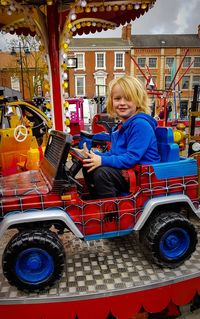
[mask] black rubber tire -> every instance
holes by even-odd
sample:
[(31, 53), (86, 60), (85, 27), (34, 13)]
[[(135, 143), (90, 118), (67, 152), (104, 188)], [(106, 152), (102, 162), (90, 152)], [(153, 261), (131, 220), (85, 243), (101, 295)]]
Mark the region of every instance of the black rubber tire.
[[(193, 225), (187, 218), (182, 215), (175, 212), (168, 211), (160, 214), (152, 219), (150, 219), (140, 232), (140, 240), (144, 247), (148, 257), (156, 264), (162, 267), (175, 268), (181, 265), (183, 262), (191, 257), (191, 255), (195, 250), (197, 242), (197, 233)], [(187, 249), (180, 254), (180, 256), (170, 257), (164, 254), (161, 248), (161, 243), (164, 237), (170, 230), (176, 232), (176, 228), (182, 231), (188, 236), (188, 245)]]
[[(7, 279), (10, 284), (16, 286), (19, 290), (23, 290), (27, 292), (37, 292), (49, 289), (52, 285), (61, 278), (64, 268), (65, 260), (65, 256), (64, 249), (62, 243), (57, 234), (52, 232), (48, 230), (43, 230), (39, 229), (37, 230), (33, 230), (20, 232), (13, 236), (7, 245), (4, 251), (2, 259), (2, 266), (4, 275)], [(28, 280), (23, 280), (18, 275), (16, 271), (17, 260), (19, 260), (21, 255), (22, 254), (31, 249), (36, 250), (38, 249), (50, 256), (53, 266), (52, 271), (47, 278), (42, 279), (38, 282), (32, 282)]]

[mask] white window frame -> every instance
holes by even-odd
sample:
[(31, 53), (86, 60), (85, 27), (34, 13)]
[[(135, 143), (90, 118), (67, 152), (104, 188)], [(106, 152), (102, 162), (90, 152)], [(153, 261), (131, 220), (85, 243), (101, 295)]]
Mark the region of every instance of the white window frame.
[[(107, 69), (105, 68), (106, 62), (106, 56), (105, 52), (95, 52), (95, 70), (100, 70), (98, 69), (103, 70)], [(103, 66), (101, 67), (100, 68), (97, 64), (98, 59), (98, 55), (101, 55), (99, 54), (103, 55)]]
[[(115, 52), (114, 55), (115, 53), (114, 68), (115, 70), (120, 69), (124, 70), (125, 68), (125, 60), (124, 56), (125, 58), (125, 53), (121, 51), (122, 52)], [(122, 55), (122, 66), (118, 66), (116, 65), (117, 59), (117, 55)]]
[(127, 74), (125, 72), (121, 72), (117, 73), (116, 72), (113, 74), (115, 79), (118, 78), (125, 76)]
[[(190, 84), (191, 80), (189, 75), (184, 75), (186, 76), (183, 76), (181, 83), (181, 89), (184, 90), (190, 90)], [(183, 82), (185, 78), (188, 78), (189, 80), (188, 87), (187, 88), (183, 88)]]
[[(85, 75), (77, 75), (76, 73), (75, 78), (75, 94), (77, 97), (81, 97), (85, 96)], [(83, 94), (78, 94), (77, 89), (77, 82), (79, 78), (83, 79)]]
[(85, 70), (85, 53), (83, 52), (77, 52), (79, 53), (75, 53), (75, 57), (79, 58), (77, 57), (79, 56), (83, 56), (82, 57), (83, 64), (82, 67), (79, 67), (79, 59), (77, 61), (77, 66), (76, 70)]
[[(157, 64), (158, 60), (157, 57), (149, 57), (148, 60), (148, 67), (152, 69), (156, 69), (157, 68)], [(151, 59), (155, 59), (156, 61), (156, 65), (154, 66), (150, 66), (149, 62), (150, 60)]]
[[(106, 77), (103, 75), (96, 75), (95, 78), (95, 90), (97, 97), (98, 95), (101, 96), (106, 96)], [(98, 79), (102, 79), (103, 80), (102, 82), (104, 83), (99, 84), (98, 81)], [(102, 85), (102, 87), (100, 87), (100, 92), (98, 92), (98, 85)]]
[(194, 62), (192, 66), (196, 68), (200, 68), (200, 62), (199, 60), (197, 64), (199, 65), (197, 67), (195, 64), (195, 59), (199, 59), (200, 61), (200, 56), (195, 56), (194, 58)]
[[(165, 75), (165, 82), (164, 85), (165, 85), (165, 89), (167, 89), (171, 83), (171, 77), (168, 73), (168, 75)], [(166, 80), (167, 78), (170, 80)]]
[[(167, 56), (165, 59), (165, 68), (167, 68), (171, 69), (173, 66), (175, 61), (175, 57), (171, 56)], [(173, 59), (173, 61), (171, 65), (170, 66), (167, 62), (167, 59)]]
[[(138, 57), (137, 60), (137, 62), (140, 68), (145, 68), (146, 67), (146, 63), (147, 59), (146, 57)], [(140, 59), (144, 59), (145, 63), (144, 61), (144, 66), (142, 65), (140, 65), (139, 60)]]
[[(192, 79), (192, 89), (194, 89), (194, 85), (200, 85), (200, 75), (198, 74), (193, 74)], [(199, 81), (194, 81), (194, 77), (199, 77)]]
[(186, 56), (184, 59), (182, 66), (183, 68), (187, 68), (191, 63), (191, 56)]

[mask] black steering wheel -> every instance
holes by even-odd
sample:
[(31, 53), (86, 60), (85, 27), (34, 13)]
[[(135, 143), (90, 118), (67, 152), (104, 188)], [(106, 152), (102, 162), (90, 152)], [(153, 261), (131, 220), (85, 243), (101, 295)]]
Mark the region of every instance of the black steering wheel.
[(71, 167), (70, 167), (68, 171), (69, 173), (69, 179), (71, 179), (78, 187), (82, 189), (82, 185), (75, 179), (76, 174), (82, 169), (83, 164), (84, 156), (81, 155), (75, 148), (71, 147), (69, 153), (72, 157), (72, 161), (73, 163)]

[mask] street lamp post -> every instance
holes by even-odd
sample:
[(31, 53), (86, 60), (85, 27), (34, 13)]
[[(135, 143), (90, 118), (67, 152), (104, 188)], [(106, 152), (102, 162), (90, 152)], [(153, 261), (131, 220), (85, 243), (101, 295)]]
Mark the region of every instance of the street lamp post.
[(23, 46), (22, 47), (21, 42), (19, 42), (19, 46), (13, 46), (12, 48), (11, 55), (16, 55), (17, 53), (16, 54), (16, 49), (20, 50), (19, 51), (19, 59), (18, 61), (20, 65), (21, 78), (22, 84), (22, 94), (23, 100), (25, 96), (24, 91), (24, 83), (23, 68), (22, 51), (23, 49), (25, 54), (29, 54), (30, 52), (28, 47), (27, 46)]

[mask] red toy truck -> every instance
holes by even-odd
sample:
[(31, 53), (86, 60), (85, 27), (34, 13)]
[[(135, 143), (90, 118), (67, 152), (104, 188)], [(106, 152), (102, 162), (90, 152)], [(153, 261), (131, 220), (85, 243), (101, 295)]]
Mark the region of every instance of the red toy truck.
[[(82, 160), (75, 150), (71, 149), (72, 136), (58, 131), (51, 131), (44, 156), (41, 162), (39, 170), (28, 171), (0, 178), (0, 238), (4, 235), (8, 229), (16, 229), (16, 234), (11, 238), (6, 247), (2, 259), (3, 273), (11, 285), (15, 285), (19, 290), (38, 291), (49, 288), (61, 277), (65, 263), (65, 254), (59, 234), (65, 231), (69, 231), (82, 240), (92, 240), (127, 235), (135, 231), (139, 232), (140, 241), (147, 249), (152, 261), (162, 267), (176, 267), (188, 259), (195, 250), (197, 242), (197, 235), (193, 220), (199, 219), (198, 183), (197, 164), (195, 159), (180, 158), (178, 145), (173, 142), (172, 128), (161, 127), (156, 130), (159, 150), (161, 157), (161, 163), (150, 165), (137, 165), (133, 170), (134, 181), (129, 194), (113, 198), (91, 200), (84, 200), (82, 196), (88, 194), (83, 178), (75, 178), (82, 165)], [(71, 167), (65, 166), (69, 151), (74, 162)]]

